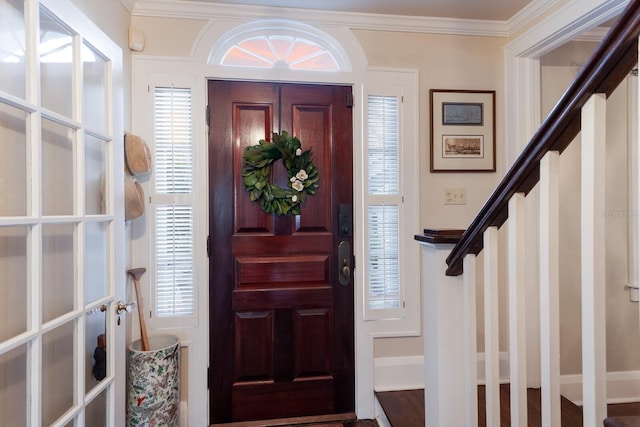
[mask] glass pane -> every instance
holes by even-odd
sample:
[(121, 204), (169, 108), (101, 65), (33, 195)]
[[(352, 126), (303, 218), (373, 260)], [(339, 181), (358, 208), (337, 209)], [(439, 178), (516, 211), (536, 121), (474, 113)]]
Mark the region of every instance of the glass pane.
[(43, 337), (42, 360), (42, 425), (50, 425), (73, 406), (74, 384), (74, 323), (70, 322), (47, 333)]
[(54, 122), (42, 119), (42, 190), (43, 198), (42, 203), (43, 215), (71, 215), (73, 211), (73, 172), (74, 168), (73, 153), (73, 133), (71, 129)]
[(191, 89), (170, 87), (170, 88), (156, 87), (155, 92), (155, 113), (154, 118), (155, 126), (155, 160), (156, 192), (164, 194), (187, 194), (192, 192), (193, 171), (192, 111), (192, 104)]
[(268, 38), (273, 50), (277, 53), (278, 60), (286, 62), (287, 56), (291, 50), (291, 46), (294, 40), (292, 36), (272, 36)]
[(398, 206), (384, 205), (382, 206), (368, 206), (369, 261), (368, 271), (369, 309), (398, 308), (400, 303), (399, 272)]
[(339, 71), (338, 65), (332, 55), (328, 52), (324, 52), (317, 55), (303, 60), (298, 62), (292, 63), (290, 65), (291, 70), (300, 70), (323, 71)]
[(85, 410), (85, 426), (98, 427), (103, 427), (107, 425), (106, 418), (107, 420), (107, 399), (106, 390), (99, 395), (90, 403), (87, 406)]
[(0, 90), (23, 99), (25, 98), (25, 34), (24, 11), (24, 0), (0, 0), (0, 77)]
[(380, 96), (370, 95), (368, 99), (368, 128), (367, 132), (368, 158), (368, 194), (398, 194), (400, 181), (399, 148), (399, 106), (398, 98), (394, 96)]
[(3, 316), (2, 327), (0, 327), (0, 342), (27, 331), (27, 326), (28, 289), (27, 274), (28, 269), (27, 246), (28, 227), (0, 227), (0, 281), (3, 291), (0, 301), (0, 312)]
[(85, 246), (84, 251), (85, 261), (84, 272), (85, 294), (85, 304), (95, 301), (107, 294), (107, 284), (109, 279), (107, 262), (108, 260), (107, 237), (108, 223), (86, 223), (85, 234)]
[(82, 50), (83, 72), (83, 106), (84, 116), (83, 120), (86, 126), (104, 132), (106, 128), (106, 61), (99, 53), (90, 46), (84, 44)]
[(48, 224), (43, 226), (42, 248), (43, 252), (42, 261), (42, 281), (43, 321), (47, 322), (73, 310), (74, 306), (74, 287), (75, 279), (74, 248), (74, 224)]
[[(27, 154), (26, 127), (27, 113), (0, 102), (0, 149), (2, 153), (0, 157), (0, 216), (26, 216), (27, 202)], [(4, 80), (0, 77), (0, 82)], [(0, 76), (2, 72), (0, 68)]]
[(279, 59), (275, 56), (275, 52), (272, 46), (268, 41), (266, 37), (262, 36), (262, 37), (251, 38), (240, 43), (237, 45), (244, 50), (262, 58), (266, 61), (272, 63), (274, 63)]
[(23, 345), (15, 349), (4, 354), (0, 354), (0, 414), (3, 414), (3, 421), (8, 422), (8, 414), (10, 414), (11, 420), (11, 425), (20, 426), (27, 426), (27, 404), (28, 400), (27, 389), (27, 346)]
[(290, 51), (287, 56), (287, 62), (291, 64), (298, 62), (319, 54), (325, 50), (322, 47), (318, 45), (308, 41), (300, 39), (296, 39), (292, 46)]
[(85, 212), (89, 215), (98, 215), (106, 213), (105, 195), (106, 149), (106, 143), (99, 139), (89, 135), (85, 135)]
[(156, 312), (159, 317), (180, 316), (189, 316), (194, 314), (194, 302), (193, 231), (193, 215), (191, 206), (167, 205), (157, 207), (156, 214)]
[(88, 392), (97, 385), (100, 381), (106, 377), (107, 372), (106, 358), (107, 360), (106, 334), (105, 330), (106, 326), (106, 313), (102, 311), (97, 310), (97, 312), (92, 312), (86, 315), (86, 347), (85, 352), (86, 356), (85, 365), (86, 369), (85, 376), (85, 390)]
[(73, 42), (72, 34), (55, 18), (42, 8), (40, 12), (40, 46), (41, 102), (43, 107), (59, 113), (68, 117), (72, 117), (72, 112)]
[(339, 66), (332, 54), (323, 47), (311, 41), (286, 35), (274, 35), (269, 37), (265, 36), (252, 37), (241, 41), (229, 49), (220, 62), (224, 65), (258, 68), (289, 68), (293, 70), (334, 71), (339, 71)]

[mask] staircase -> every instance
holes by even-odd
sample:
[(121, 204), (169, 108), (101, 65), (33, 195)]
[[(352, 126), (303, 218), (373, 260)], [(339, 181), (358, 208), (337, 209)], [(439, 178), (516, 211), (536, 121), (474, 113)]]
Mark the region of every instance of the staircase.
[[(607, 419), (606, 312), (605, 195), (606, 100), (637, 64), (640, 29), (640, 0), (632, 0), (628, 6), (519, 156), (483, 207), (466, 230), (428, 230), (415, 238), (423, 245), (423, 272), (425, 327), (425, 384), (426, 426), (478, 426), (477, 396), (476, 287), (483, 295), (484, 324), (480, 336), (484, 336), (486, 411), (482, 425), (500, 426), (500, 361), (499, 332), (501, 307), (499, 288), (501, 268), (506, 271), (508, 302), (504, 318), (508, 319), (508, 352), (511, 426), (527, 426), (527, 389), (533, 383), (540, 386), (541, 426), (556, 427), (561, 425), (560, 364), (560, 274), (563, 267), (560, 263), (560, 154), (580, 135), (580, 219), (580, 246), (575, 248), (581, 257), (580, 279), (581, 337), (583, 424), (587, 426), (640, 426), (638, 419)], [(530, 255), (526, 249), (528, 239), (535, 239), (539, 301), (526, 301), (526, 270)], [(527, 307), (539, 303), (536, 322), (539, 330), (539, 343), (532, 346), (527, 330)], [(539, 362), (539, 376), (528, 375), (527, 356), (535, 352)], [(532, 233), (525, 219), (531, 203), (535, 203), (537, 230)], [(632, 194), (627, 213), (631, 216), (640, 214), (640, 194)], [(630, 227), (630, 241), (640, 242), (640, 227)], [(630, 249), (630, 263), (640, 264), (640, 250)], [(632, 164), (640, 165), (640, 149), (636, 149)], [(475, 272), (479, 267), (483, 270), (482, 277)], [(639, 324), (632, 329), (638, 334)]]

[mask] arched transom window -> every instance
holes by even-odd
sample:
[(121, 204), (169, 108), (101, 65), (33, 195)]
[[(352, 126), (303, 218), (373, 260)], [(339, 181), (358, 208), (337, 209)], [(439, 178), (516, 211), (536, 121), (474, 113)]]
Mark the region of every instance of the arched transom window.
[(312, 27), (291, 21), (279, 20), (270, 20), (250, 23), (237, 27), (220, 38), (220, 42), (212, 49), (209, 62), (217, 65), (246, 67), (264, 69), (281, 69), (336, 72), (347, 71), (351, 68), (341, 47), (335, 40), (326, 34)]

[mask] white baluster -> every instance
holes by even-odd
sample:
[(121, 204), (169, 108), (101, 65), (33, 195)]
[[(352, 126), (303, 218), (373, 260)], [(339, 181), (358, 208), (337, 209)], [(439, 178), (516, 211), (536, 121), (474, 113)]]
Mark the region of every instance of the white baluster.
[(559, 152), (548, 152), (541, 161), (540, 170), (540, 290), (541, 378), (541, 393), (542, 427), (555, 427), (561, 425), (560, 387), (559, 380), (560, 373), (559, 316), (559, 175)]
[(510, 385), (510, 400), (511, 426), (527, 427), (527, 375), (526, 336), (525, 259), (525, 237), (526, 233), (525, 220), (525, 194), (517, 193), (509, 200), (508, 237), (508, 262), (509, 328)]
[(486, 426), (491, 427), (500, 427), (499, 356), (499, 304), (498, 271), (498, 227), (489, 227), (484, 233), (484, 313), (485, 347), (486, 413)]
[(638, 120), (640, 116), (640, 110), (638, 107), (639, 92), (638, 78), (637, 73), (632, 73), (628, 79), (629, 90), (628, 105), (629, 116), (628, 163), (628, 225), (629, 229), (628, 248), (628, 281), (626, 287), (629, 291), (630, 300), (636, 302), (640, 299), (640, 217), (639, 213), (640, 209), (640, 174), (638, 169), (640, 164), (640, 150), (638, 146), (639, 136), (639, 131)]
[(477, 325), (476, 292), (477, 281), (476, 272), (476, 256), (472, 254), (467, 254), (464, 259), (463, 264), (464, 278), (463, 276), (464, 288), (464, 313), (465, 335), (465, 372), (466, 392), (465, 403), (467, 427), (476, 427), (478, 424), (478, 384), (477, 361)]
[(604, 214), (605, 208), (605, 151), (606, 129), (606, 96), (602, 94), (593, 94), (582, 109), (582, 129), (581, 148), (582, 152), (581, 169), (582, 186), (581, 193), (581, 225), (582, 329), (583, 409), (584, 426), (599, 426), (607, 415), (606, 396), (606, 299), (605, 250), (604, 246), (605, 234)]

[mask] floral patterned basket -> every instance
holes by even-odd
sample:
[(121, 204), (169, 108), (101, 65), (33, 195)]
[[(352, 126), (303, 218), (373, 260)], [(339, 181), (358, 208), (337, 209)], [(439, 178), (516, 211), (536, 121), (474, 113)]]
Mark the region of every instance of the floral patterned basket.
[(134, 341), (129, 347), (128, 392), (127, 426), (165, 426), (176, 427), (180, 424), (178, 411), (180, 394), (179, 371), (180, 355), (178, 338), (170, 335), (149, 336), (150, 351), (142, 351), (142, 344), (140, 340)]

